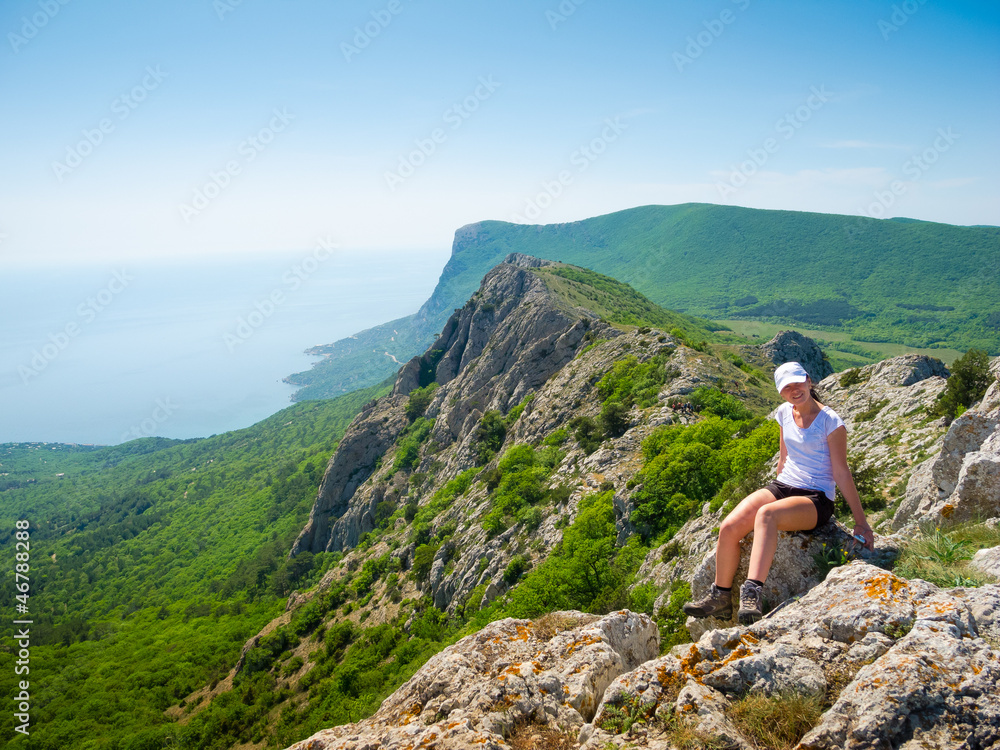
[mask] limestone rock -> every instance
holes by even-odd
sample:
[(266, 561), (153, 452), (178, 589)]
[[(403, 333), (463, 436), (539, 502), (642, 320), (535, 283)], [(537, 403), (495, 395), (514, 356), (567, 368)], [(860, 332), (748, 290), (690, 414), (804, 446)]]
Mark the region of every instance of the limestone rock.
[[(994, 381), (981, 402), (962, 414), (953, 421), (943, 439), (939, 453), (917, 467), (908, 483), (905, 498), (893, 518), (892, 527), (898, 530), (913, 522), (937, 525), (983, 519), (995, 516), (1000, 512), (1000, 382)], [(991, 361), (991, 371), (996, 376), (1000, 371), (1000, 357)]]
[(398, 750), (420, 746), (447, 748), (508, 748), (503, 737), (518, 720), (577, 728), (592, 719), (606, 687), (620, 674), (633, 669), (658, 654), (659, 635), (656, 626), (648, 617), (627, 612), (612, 613), (601, 618), (576, 612), (553, 613), (536, 622), (510, 619), (498, 621), (431, 658), (408, 682), (386, 699), (374, 716), (361, 722), (324, 730), (292, 746), (293, 750), (355, 750), (362, 747)]
[[(738, 627), (708, 631), (695, 643), (676, 646), (670, 652), (618, 677), (608, 688), (583, 747), (595, 750), (610, 738), (601, 730), (610, 707), (620, 704), (626, 695), (638, 695), (658, 713), (668, 706), (729, 746), (746, 748), (750, 743), (727, 718), (726, 706), (749, 690), (774, 694), (786, 690), (825, 695), (832, 705), (797, 747), (806, 750), (891, 747), (922, 748), (989, 748), (1000, 741), (1000, 705), (994, 699), (1000, 679), (1000, 655), (995, 631), (1000, 623), (1000, 584), (973, 589), (942, 590), (921, 580), (907, 581), (859, 560), (835, 570), (809, 593), (747, 628)], [(640, 748), (660, 747), (663, 739), (640, 733), (635, 736), (611, 736), (613, 745)]]
[(822, 401), (833, 408), (844, 420), (848, 430), (849, 454), (861, 457), (862, 465), (880, 467), (883, 471), (883, 484), (890, 485), (908, 478), (913, 471), (915, 455), (936, 453), (946, 429), (944, 418), (928, 418), (924, 416), (946, 384), (947, 370), (939, 360), (921, 355), (903, 355), (857, 369), (855, 376), (858, 382), (844, 386), (839, 383), (844, 374), (839, 373), (826, 378), (818, 384)]
[[(807, 592), (819, 583), (822, 574), (817, 564), (817, 558), (828, 558), (833, 564), (854, 559), (866, 560), (878, 564), (887, 565), (898, 556), (899, 550), (889, 539), (876, 536), (875, 551), (870, 551), (854, 540), (850, 532), (838, 522), (832, 520), (817, 532), (779, 532), (774, 560), (764, 586), (765, 612)], [(699, 598), (708, 592), (715, 579), (715, 554), (713, 537), (713, 548), (694, 569), (690, 577), (693, 598)], [(741, 556), (733, 588), (734, 617), (738, 608), (739, 586), (747, 577), (753, 537), (752, 531), (741, 543)], [(688, 628), (692, 638), (698, 638), (708, 629), (727, 625), (713, 619), (688, 618)]]
[(1000, 706), (995, 699), (1000, 672), (995, 653), (981, 639), (965, 640), (955, 624), (929, 619), (915, 621), (911, 631), (874, 663), (863, 668), (817, 726), (802, 739), (798, 748), (805, 749), (895, 747), (972, 747), (987, 748), (1000, 739)]
[[(347, 511), (355, 491), (374, 471), (378, 460), (398, 437), (407, 422), (404, 411), (406, 399), (399, 395), (368, 403), (348, 428), (330, 460), (307, 524), (298, 537), (293, 547), (293, 555), (303, 551), (322, 552), (330, 546), (332, 524)], [(357, 514), (350, 525), (360, 538), (362, 523), (361, 514)], [(332, 550), (344, 549), (342, 540), (339, 546), (333, 545)]]
[(781, 331), (774, 338), (758, 347), (745, 346), (740, 347), (741, 353), (752, 359), (762, 358), (772, 365), (769, 369), (773, 370), (777, 366), (789, 361), (798, 361), (806, 370), (813, 382), (817, 383), (834, 372), (832, 367), (815, 341), (795, 331)]
[(977, 551), (970, 564), (979, 570), (1000, 579), (1000, 546)]

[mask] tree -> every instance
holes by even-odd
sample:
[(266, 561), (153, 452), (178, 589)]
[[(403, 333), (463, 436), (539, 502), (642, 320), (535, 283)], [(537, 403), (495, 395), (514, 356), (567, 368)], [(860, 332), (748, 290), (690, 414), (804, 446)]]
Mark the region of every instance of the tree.
[(931, 411), (932, 414), (945, 417), (949, 422), (981, 399), (994, 379), (989, 369), (989, 357), (986, 351), (971, 348), (961, 357), (955, 360), (951, 368), (951, 374), (948, 379), (945, 391), (940, 394)]
[(611, 437), (617, 437), (621, 435), (628, 429), (629, 423), (628, 415), (629, 411), (628, 406), (620, 401), (612, 399), (604, 403), (599, 419), (600, 424), (605, 434)]

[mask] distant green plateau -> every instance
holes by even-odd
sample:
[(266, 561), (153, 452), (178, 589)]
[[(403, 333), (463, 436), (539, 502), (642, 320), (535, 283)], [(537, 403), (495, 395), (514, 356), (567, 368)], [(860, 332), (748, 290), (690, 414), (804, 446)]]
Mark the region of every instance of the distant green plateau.
[(705, 204), (640, 207), (576, 222), (538, 226), (486, 221), (461, 228), (435, 291), (416, 314), (365, 330), (349, 338), (310, 351), (327, 356), (311, 370), (290, 376), (287, 381), (302, 387), (295, 397), (300, 400), (325, 398), (378, 382), (396, 370), (401, 362), (426, 349), (453, 309), (462, 306), (488, 271), (512, 251), (586, 267), (628, 284), (664, 308), (713, 320), (744, 320), (846, 335), (832, 361), (845, 363), (874, 361), (858, 352), (880, 350), (857, 342), (900, 345), (908, 349), (940, 350), (944, 359), (973, 347), (1000, 355), (1000, 227), (964, 227), (914, 220), (879, 220), (853, 216), (753, 209)]

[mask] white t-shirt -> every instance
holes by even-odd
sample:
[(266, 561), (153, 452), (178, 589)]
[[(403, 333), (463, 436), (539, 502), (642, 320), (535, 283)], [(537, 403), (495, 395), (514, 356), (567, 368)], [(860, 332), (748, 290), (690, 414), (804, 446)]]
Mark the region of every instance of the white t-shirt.
[(777, 480), (797, 488), (821, 490), (832, 501), (835, 496), (836, 485), (832, 472), (832, 466), (827, 438), (833, 431), (845, 423), (829, 406), (824, 406), (807, 429), (801, 429), (794, 422), (792, 405), (787, 402), (778, 407), (775, 417), (781, 427), (786, 450), (786, 460)]

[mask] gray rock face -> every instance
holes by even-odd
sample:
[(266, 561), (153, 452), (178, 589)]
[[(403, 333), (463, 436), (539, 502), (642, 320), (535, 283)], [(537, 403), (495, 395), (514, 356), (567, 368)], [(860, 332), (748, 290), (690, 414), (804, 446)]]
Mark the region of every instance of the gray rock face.
[(436, 419), (430, 439), (441, 449), (463, 438), (461, 449), (452, 455), (446, 470), (454, 474), (474, 464), (471, 449), (475, 426), (487, 409), (506, 411), (541, 385), (575, 356), (588, 333), (595, 338), (610, 327), (585, 310), (573, 316), (556, 305), (542, 280), (523, 269), (552, 264), (513, 253), (511, 260), (490, 270), (473, 299), (450, 317), (438, 341), (422, 356), (414, 358), (399, 371), (391, 394), (366, 406), (350, 426), (329, 464), (308, 522), (295, 543), (292, 553), (348, 550), (357, 544), (361, 535), (375, 528), (375, 508), (384, 498), (396, 502), (406, 490), (405, 486), (388, 493), (373, 487), (358, 495), (357, 490), (375, 471), (377, 461), (392, 447), (408, 423), (404, 413), (408, 394), (423, 382), (441, 384), (424, 416)]
[(676, 646), (671, 652), (615, 679), (606, 692), (592, 725), (580, 733), (587, 750), (612, 746), (640, 748), (669, 747), (668, 738), (646, 729), (633, 736), (611, 734), (597, 728), (625, 695), (639, 695), (659, 713), (666, 709), (730, 746), (751, 746), (728, 717), (728, 705), (749, 690), (772, 695), (786, 690), (824, 696), (833, 703), (797, 747), (818, 750), (874, 748), (989, 748), (1000, 739), (1000, 705), (994, 699), (1000, 679), (1000, 656), (994, 636), (1000, 599), (1000, 584), (974, 589), (941, 590), (923, 581), (907, 581), (866, 563), (858, 562), (839, 568), (802, 598), (749, 627), (708, 631), (694, 644)]
[(977, 551), (970, 564), (982, 572), (993, 576), (1000, 580), (1000, 546)]
[[(892, 521), (893, 529), (901, 529), (913, 521), (936, 525), (986, 519), (1000, 515), (1000, 382), (994, 381), (981, 402), (965, 412), (953, 421), (943, 438), (939, 452), (918, 466), (914, 471), (907, 486), (906, 495)], [(991, 371), (996, 378), (1000, 373), (1000, 357), (991, 361)]]
[(814, 384), (833, 373), (832, 367), (816, 343), (811, 339), (795, 331), (781, 331), (773, 339), (759, 347), (741, 347), (743, 352), (753, 357), (755, 349), (759, 351), (759, 355), (775, 366), (791, 361), (796, 361), (803, 365)]
[(929, 453), (938, 451), (938, 442), (946, 430), (943, 418), (928, 419), (923, 416), (946, 385), (947, 371), (939, 360), (920, 355), (904, 355), (858, 369), (856, 375), (860, 382), (846, 386), (839, 385), (842, 374), (831, 375), (819, 383), (821, 399), (830, 406), (846, 421), (849, 439), (849, 453), (862, 457), (864, 466), (880, 466), (886, 470), (885, 484), (892, 484), (905, 478), (913, 471), (914, 457), (921, 452)]
[[(822, 573), (817, 564), (818, 557), (835, 561), (858, 559), (884, 565), (888, 564), (898, 556), (899, 551), (892, 540), (877, 536), (875, 550), (870, 552), (852, 538), (851, 532), (834, 520), (816, 532), (780, 532), (773, 564), (764, 585), (765, 612), (807, 592), (820, 582)], [(693, 598), (697, 599), (707, 593), (715, 579), (715, 553), (714, 546), (694, 569), (693, 574), (684, 577), (691, 585)], [(753, 532), (741, 542), (741, 557), (733, 589), (734, 614), (738, 610), (739, 586), (747, 578), (753, 537)], [(689, 618), (686, 625), (693, 639), (697, 639), (708, 630), (732, 625), (712, 618), (706, 619)]]
[(655, 624), (646, 616), (623, 611), (600, 618), (576, 612), (553, 613), (536, 622), (510, 619), (498, 621), (431, 658), (407, 683), (386, 699), (373, 717), (362, 722), (324, 730), (292, 746), (291, 750), (355, 750), (362, 748), (400, 750), (418, 747), (457, 748), (509, 748), (504, 739), (516, 722), (525, 721), (556, 727), (580, 727), (592, 717), (605, 690), (615, 677), (656, 656), (660, 639)]
[(356, 490), (374, 471), (378, 460), (396, 440), (406, 425), (405, 409), (406, 399), (400, 396), (391, 396), (376, 402), (370, 402), (350, 425), (329, 463), (308, 521), (296, 540), (292, 551), (293, 555), (303, 551), (343, 550), (345, 541), (355, 540), (374, 526), (373, 513), (357, 512), (341, 525), (340, 533), (333, 535), (332, 530), (333, 523), (346, 513)]

